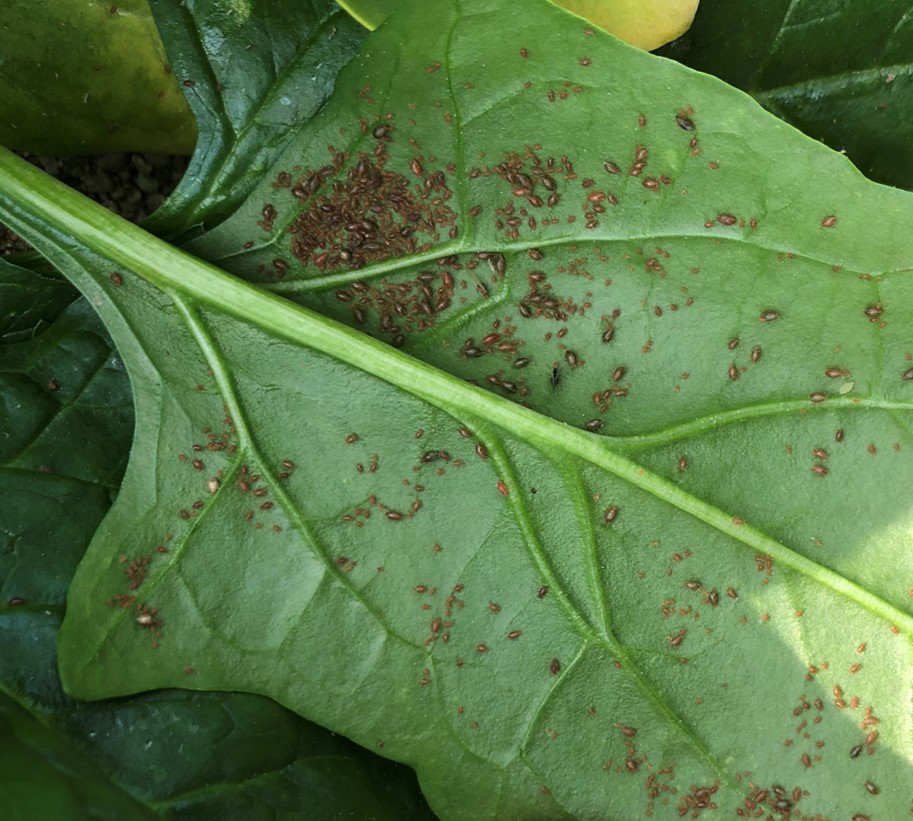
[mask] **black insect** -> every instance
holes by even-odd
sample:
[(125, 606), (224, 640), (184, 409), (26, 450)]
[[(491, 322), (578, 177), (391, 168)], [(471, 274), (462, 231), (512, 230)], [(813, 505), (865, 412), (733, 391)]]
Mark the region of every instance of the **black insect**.
[(560, 379), (560, 373), (559, 368), (557, 366), (553, 366), (550, 378), (550, 383), (553, 390), (555, 390), (559, 383)]

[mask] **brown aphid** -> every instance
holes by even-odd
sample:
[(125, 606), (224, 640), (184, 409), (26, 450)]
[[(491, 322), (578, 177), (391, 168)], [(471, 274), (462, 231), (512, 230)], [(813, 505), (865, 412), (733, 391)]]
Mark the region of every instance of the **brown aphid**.
[(684, 586), (688, 589), (694, 591), (698, 591), (703, 589), (702, 583), (698, 580), (689, 580), (684, 582)]
[(870, 821), (869, 817), (862, 814), (857, 813), (852, 816), (851, 821)]
[(615, 331), (614, 327), (610, 326), (602, 333), (601, 338), (602, 343), (609, 343), (613, 340)]
[(618, 366), (614, 371), (612, 377), (612, 381), (617, 382), (624, 378), (626, 374), (626, 366)]
[(637, 760), (631, 757), (625, 758), (625, 765), (629, 772), (634, 773), (638, 771), (639, 764)]
[(418, 157), (414, 157), (410, 162), (410, 168), (412, 172), (416, 176), (421, 176), (423, 173), (423, 166), (421, 161)]
[(537, 592), (537, 598), (542, 599), (548, 594), (549, 590), (548, 586), (542, 585)]
[(740, 339), (737, 337), (733, 337), (735, 338), (730, 339), (726, 346), (730, 350), (734, 350), (738, 347), (740, 343)]
[(677, 634), (668, 637), (668, 641), (670, 648), (675, 649), (681, 645), (687, 633), (687, 628), (682, 628)]
[(715, 588), (706, 593), (705, 601), (713, 607), (718, 606), (719, 600), (718, 592)]
[(731, 226), (736, 224), (738, 220), (734, 215), (730, 214), (721, 214), (717, 217), (717, 221), (721, 224), (727, 226)]
[(609, 161), (604, 162), (604, 167), (607, 172), (614, 175), (620, 174), (621, 169), (616, 163)]
[(459, 435), (463, 438), (472, 438), (472, 433), (468, 429), (464, 427), (460, 427), (458, 430)]
[(521, 631), (517, 630), (513, 630), (507, 634), (507, 638), (512, 640), (515, 639), (519, 638), (521, 634)]
[(760, 359), (762, 355), (762, 348), (759, 346), (754, 346), (751, 352), (750, 359), (752, 364), (756, 364)]
[(737, 381), (740, 376), (740, 372), (735, 364), (730, 364), (728, 370), (728, 378), (732, 381)]
[(865, 307), (864, 312), (865, 316), (874, 322), (879, 318), (884, 311), (883, 306), (879, 303)]
[(821, 448), (813, 448), (812, 452), (815, 457), (819, 459), (825, 459), (829, 458), (828, 452)]
[(486, 447), (481, 443), (476, 443), (475, 448), (476, 453), (480, 458), (484, 460), (488, 458), (488, 453)]
[(399, 521), (404, 518), (404, 514), (396, 510), (391, 509), (386, 511), (385, 512), (385, 516), (389, 519), (395, 521)]
[(481, 653), (485, 653), (489, 650), (485, 644), (480, 644), (476, 646), (476, 648), (477, 652)]
[(123, 285), (123, 279), (122, 275), (118, 272), (112, 272), (110, 276), (111, 281), (113, 285), (119, 287)]
[(345, 442), (347, 444), (353, 444), (358, 441), (358, 436), (354, 433), (347, 435)]
[(869, 794), (873, 795), (877, 795), (880, 793), (880, 789), (872, 782), (867, 780), (864, 783), (865, 788)]
[(498, 492), (505, 497), (509, 495), (509, 490), (506, 484), (502, 480), (498, 480), (497, 485)]
[(838, 428), (835, 433), (835, 442), (841, 443), (844, 441), (845, 435), (843, 428)]
[(686, 470), (688, 466), (688, 462), (687, 457), (683, 456), (678, 459), (678, 470), (682, 472)]
[(549, 668), (552, 675), (557, 675), (560, 671), (561, 668), (559, 660), (556, 658), (552, 658), (549, 665)]
[(837, 217), (834, 215), (827, 215), (821, 222), (821, 227), (825, 228), (829, 228), (834, 226), (837, 222)]
[(913, 367), (904, 372), (901, 376), (901, 381), (909, 381), (913, 380)]
[(12, 598), (7, 601), (7, 607), (17, 607), (26, 604), (26, 599), (17, 596)]
[(532, 360), (528, 357), (522, 357), (517, 359), (512, 363), (515, 368), (521, 369), (526, 367)]
[(618, 506), (613, 505), (605, 510), (603, 517), (604, 524), (610, 524), (614, 522), (617, 518), (619, 514), (619, 510)]
[(602, 420), (598, 419), (591, 419), (584, 423), (583, 427), (590, 432), (597, 432), (603, 428), (604, 424)]
[(829, 470), (826, 466), (819, 464), (813, 464), (811, 470), (817, 475), (823, 477), (828, 476)]
[(564, 357), (567, 363), (571, 367), (577, 367), (579, 364), (579, 360), (575, 352), (571, 350), (567, 350)]
[(764, 310), (759, 316), (759, 321), (764, 322), (770, 322), (778, 320), (780, 317), (780, 313), (775, 310)]
[(728, 587), (726, 591), (728, 597), (734, 600), (738, 599), (738, 594), (736, 590), (732, 587)]
[(814, 403), (821, 403), (827, 400), (828, 395), (820, 392), (814, 392), (809, 395), (810, 401)]

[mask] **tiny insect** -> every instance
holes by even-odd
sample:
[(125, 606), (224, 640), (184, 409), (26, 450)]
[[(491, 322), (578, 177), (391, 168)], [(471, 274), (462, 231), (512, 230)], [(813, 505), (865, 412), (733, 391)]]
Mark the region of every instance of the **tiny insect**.
[(567, 363), (571, 367), (577, 367), (579, 364), (579, 360), (575, 352), (571, 350), (567, 350), (565, 353), (565, 359)]
[(561, 668), (559, 660), (556, 658), (552, 658), (550, 662), (549, 668), (552, 675), (557, 675), (560, 671)]
[(818, 392), (814, 392), (809, 395), (810, 401), (814, 403), (819, 403), (824, 402), (828, 398), (826, 394)]
[(777, 320), (780, 318), (779, 312), (774, 310), (766, 310), (761, 313), (759, 317), (759, 321), (764, 322), (769, 322)]
[(604, 425), (603, 421), (599, 419), (592, 419), (584, 423), (584, 427), (587, 431), (592, 432), (596, 432), (602, 429)]
[(548, 594), (549, 590), (548, 586), (543, 586), (539, 588), (537, 594), (537, 598), (542, 599)]
[(550, 378), (550, 383), (553, 391), (556, 389), (559, 383), (560, 379), (560, 374), (559, 369), (557, 365), (553, 366)]
[(703, 587), (699, 580), (689, 580), (684, 582), (684, 586), (688, 589), (695, 591), (701, 590)]
[(873, 782), (869, 781), (865, 781), (864, 784), (865, 788), (870, 794), (875, 795), (879, 794), (880, 790)]
[(861, 753), (863, 748), (863, 744), (856, 744), (850, 751), (849, 755), (851, 759), (857, 758)]
[(602, 333), (601, 339), (603, 343), (610, 343), (614, 336), (615, 331), (614, 327), (611, 326)]
[(622, 366), (618, 366), (614, 371), (612, 377), (613, 382), (617, 382), (624, 378), (626, 371), (626, 367)]
[(616, 520), (618, 516), (619, 512), (619, 508), (613, 505), (605, 510), (603, 517), (604, 524), (610, 524)]
[(750, 358), (752, 363), (755, 364), (759, 361), (762, 355), (762, 349), (760, 346), (756, 346), (752, 349)]

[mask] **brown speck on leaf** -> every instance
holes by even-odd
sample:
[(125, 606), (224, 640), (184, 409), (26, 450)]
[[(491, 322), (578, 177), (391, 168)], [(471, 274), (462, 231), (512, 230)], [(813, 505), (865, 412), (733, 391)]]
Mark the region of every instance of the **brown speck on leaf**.
[(764, 322), (770, 322), (778, 320), (780, 316), (779, 312), (775, 310), (764, 310), (759, 316), (759, 321)]
[(619, 510), (618, 506), (613, 505), (604, 511), (603, 520), (605, 524), (610, 524), (614, 522), (617, 518), (619, 514)]
[(502, 481), (498, 479), (497, 486), (498, 492), (505, 497), (509, 495), (509, 490), (506, 484)]
[(819, 392), (814, 392), (809, 395), (809, 400), (814, 403), (821, 403), (827, 400), (827, 394)]
[(552, 675), (556, 675), (560, 672), (561, 666), (559, 660), (556, 658), (552, 658), (549, 665), (549, 668)]
[(827, 215), (821, 222), (821, 227), (825, 228), (829, 228), (834, 226), (837, 222), (837, 217), (834, 215)]
[(909, 381), (913, 380), (913, 367), (904, 372), (901, 376), (901, 381)]
[(123, 276), (118, 272), (112, 272), (110, 276), (111, 281), (114, 285), (118, 287), (123, 285)]

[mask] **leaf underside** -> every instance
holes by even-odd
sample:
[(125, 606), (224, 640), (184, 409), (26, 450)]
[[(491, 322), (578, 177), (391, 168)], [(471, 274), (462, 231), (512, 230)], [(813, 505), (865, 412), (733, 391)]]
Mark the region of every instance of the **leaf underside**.
[[(74, 278), (106, 319), (134, 381), (138, 434), (124, 486), (74, 579), (62, 632), (61, 671), (70, 692), (86, 699), (172, 685), (256, 691), (417, 769), (431, 805), (442, 818), (676, 817), (902, 815), (911, 802), (909, 503), (911, 379), (909, 195), (872, 185), (847, 162), (791, 130), (721, 83), (626, 47), (545, 3), (530, 3), (517, 23), (502, 0), (411, 3), (374, 33), (340, 76), (332, 102), (298, 136), (237, 214), (190, 248), (254, 284), (249, 287), (59, 194), (63, 217), (9, 181), (35, 174), (0, 156), (7, 183), (0, 214)], [(73, 249), (65, 232), (86, 238), (88, 247)]]

